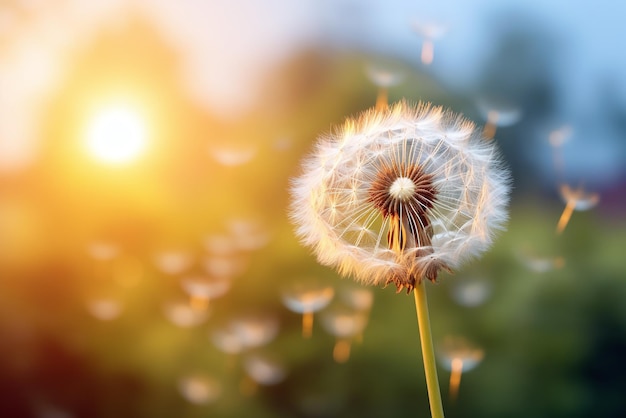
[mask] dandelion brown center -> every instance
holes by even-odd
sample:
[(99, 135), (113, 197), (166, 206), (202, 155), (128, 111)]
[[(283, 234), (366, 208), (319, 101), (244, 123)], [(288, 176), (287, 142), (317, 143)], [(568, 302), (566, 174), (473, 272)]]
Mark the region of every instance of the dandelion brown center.
[(415, 183), (409, 178), (405, 177), (398, 177), (392, 184), (389, 189), (389, 192), (392, 197), (402, 201), (407, 201), (411, 198), (415, 191), (416, 187)]
[[(425, 230), (430, 224), (427, 214), (435, 203), (437, 191), (433, 184), (432, 175), (427, 173), (417, 164), (407, 165), (401, 164), (399, 165), (385, 166), (379, 171), (370, 188), (368, 200), (381, 211), (383, 217), (397, 218), (404, 223), (407, 223), (410, 230), (417, 238), (418, 229)], [(425, 243), (419, 242), (420, 246), (429, 245), (431, 242)]]
[[(417, 248), (415, 257), (422, 257), (431, 253), (432, 249), (426, 248), (431, 245), (432, 231), (428, 213), (433, 207), (436, 200), (437, 190), (433, 184), (433, 175), (426, 173), (418, 164), (393, 164), (388, 166), (384, 166), (380, 169), (369, 190), (368, 200), (379, 210), (384, 218), (390, 218), (388, 237), (389, 248), (401, 255), (405, 249)], [(410, 277), (391, 277), (388, 282), (394, 282), (399, 290), (406, 286), (409, 291), (421, 280), (421, 276), (410, 275)], [(431, 271), (421, 272), (426, 278), (435, 281), (440, 266)]]

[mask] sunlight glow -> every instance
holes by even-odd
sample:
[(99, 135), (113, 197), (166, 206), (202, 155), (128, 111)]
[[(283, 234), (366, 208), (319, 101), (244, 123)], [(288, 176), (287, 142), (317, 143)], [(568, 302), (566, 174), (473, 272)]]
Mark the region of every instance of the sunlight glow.
[(89, 122), (86, 135), (87, 145), (90, 155), (103, 162), (113, 164), (125, 164), (137, 159), (145, 149), (147, 136), (145, 123), (142, 117), (135, 109), (121, 105), (116, 105), (99, 110)]

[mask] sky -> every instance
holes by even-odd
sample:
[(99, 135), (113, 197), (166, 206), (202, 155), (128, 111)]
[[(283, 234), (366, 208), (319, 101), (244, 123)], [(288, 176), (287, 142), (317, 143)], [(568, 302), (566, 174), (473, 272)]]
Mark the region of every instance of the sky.
[[(340, 51), (357, 49), (398, 56), (415, 63), (424, 37), (415, 28), (429, 24), (438, 27), (432, 72), (442, 85), (452, 92), (467, 92), (477, 81), (497, 41), (495, 29), (514, 25), (517, 17), (525, 17), (528, 22), (538, 22), (556, 42), (557, 99), (555, 124), (573, 125), (572, 145), (566, 155), (583, 174), (603, 182), (620, 175), (625, 151), (615, 152), (615, 145), (622, 142), (603, 120), (604, 86), (608, 83), (617, 103), (626, 104), (626, 57), (619, 53), (619, 43), (626, 35), (622, 19), (626, 6), (612, 0), (598, 0), (593, 2), (499, 0), (441, 1), (364, 0), (225, 0), (172, 2), (165, 0), (61, 0), (57, 1), (17, 0), (0, 4), (0, 172), (19, 170), (33, 163), (42, 133), (37, 131), (37, 121), (75, 56), (101, 31), (114, 29), (135, 13), (156, 28), (169, 45), (182, 55), (179, 71), (181, 86), (190, 99), (210, 112), (226, 119), (235, 119), (259, 103), (263, 77), (277, 68), (299, 49), (309, 45), (329, 46)], [(592, 139), (594, 147), (587, 146)]]

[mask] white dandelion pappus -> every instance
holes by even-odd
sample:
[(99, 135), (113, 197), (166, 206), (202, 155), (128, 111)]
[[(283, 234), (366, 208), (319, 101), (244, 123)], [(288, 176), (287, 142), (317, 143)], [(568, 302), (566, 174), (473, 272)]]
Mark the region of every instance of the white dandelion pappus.
[(442, 108), (423, 103), (412, 106), (403, 101), (386, 110), (368, 110), (355, 119), (348, 119), (337, 133), (320, 137), (314, 150), (303, 162), (303, 174), (292, 181), (290, 217), (303, 244), (314, 250), (320, 263), (336, 267), (342, 275), (351, 275), (364, 284), (375, 285), (394, 283), (400, 292), (405, 286), (409, 292), (424, 278), (435, 281), (440, 270), (456, 269), (465, 261), (485, 251), (492, 243), (495, 231), (502, 228), (506, 220), (509, 191), (509, 172), (503, 165), (493, 142), (484, 140), (473, 122)]

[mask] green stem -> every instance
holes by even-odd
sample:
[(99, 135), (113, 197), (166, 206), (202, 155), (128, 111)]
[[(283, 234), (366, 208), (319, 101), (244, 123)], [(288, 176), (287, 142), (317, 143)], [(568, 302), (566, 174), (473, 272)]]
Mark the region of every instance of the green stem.
[(426, 293), (425, 280), (423, 280), (415, 287), (414, 292), (421, 345), (426, 379), (427, 387), (432, 418), (443, 418), (444, 415), (440, 390), (437, 374), (436, 363), (433, 346)]

